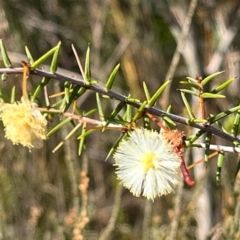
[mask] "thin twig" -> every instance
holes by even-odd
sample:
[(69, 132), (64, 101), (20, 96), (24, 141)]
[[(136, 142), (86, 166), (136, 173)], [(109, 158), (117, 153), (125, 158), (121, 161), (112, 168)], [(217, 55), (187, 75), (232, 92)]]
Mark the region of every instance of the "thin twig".
[(217, 71), (220, 67), (222, 63), (224, 58), (227, 51), (230, 47), (232, 43), (239, 31), (240, 21), (240, 7), (239, 5), (236, 11), (236, 15), (235, 13), (233, 17), (232, 15), (232, 19), (234, 19), (234, 20), (229, 27), (228, 25), (225, 32), (224, 30), (224, 34), (219, 37), (219, 42), (216, 51), (212, 55), (211, 60), (210, 60), (208, 65), (204, 70), (207, 75)]
[(120, 207), (122, 191), (123, 188), (122, 185), (119, 184), (116, 189), (115, 197), (112, 211), (111, 216), (108, 223), (106, 227), (101, 234), (101, 237), (100, 235), (99, 240), (107, 240), (111, 234), (115, 226), (118, 214)]
[[(82, 189), (80, 189), (81, 191), (81, 201), (82, 199), (81, 206), (81, 213), (87, 212), (88, 200), (89, 198), (87, 190), (88, 190), (88, 184), (86, 188), (85, 187), (85, 192), (83, 193)], [(88, 173), (88, 167), (89, 163), (88, 162), (89, 160), (87, 155), (86, 152), (83, 152), (82, 155), (82, 173), (85, 173), (85, 180), (86, 180)]]
[[(192, 0), (189, 7), (186, 17), (184, 21), (182, 29), (177, 45), (177, 47), (174, 53), (171, 64), (166, 75), (166, 80), (172, 79), (173, 76), (176, 70), (180, 57), (180, 55), (184, 47), (185, 41), (188, 34), (189, 30), (193, 15), (195, 11), (197, 4), (197, 0)], [(164, 94), (166, 102), (166, 106), (169, 104), (167, 103), (170, 95), (169, 96), (170, 87), (169, 87), (165, 90)]]
[[(215, 145), (211, 144), (209, 147), (209, 150), (217, 151), (220, 152), (220, 151), (227, 152), (240, 153), (240, 149), (239, 147), (229, 146)], [(204, 143), (198, 143), (190, 147), (196, 147), (205, 149), (206, 148), (206, 144)]]
[[(77, 151), (75, 151), (76, 146), (69, 141), (66, 141), (64, 145), (64, 157), (66, 164), (68, 172), (71, 185), (72, 202), (74, 210), (78, 213), (79, 212), (79, 208), (80, 198), (78, 191), (78, 185), (77, 172), (78, 166), (77, 159), (74, 153)], [(69, 133), (69, 129), (66, 128), (62, 128), (61, 135), (62, 133), (63, 138)]]
[[(90, 124), (93, 126), (87, 126), (84, 128), (89, 129), (97, 129), (101, 130), (106, 124), (106, 121), (101, 121), (86, 117), (82, 117), (73, 113), (67, 113), (69, 112), (62, 113), (62, 111), (60, 110), (55, 109), (51, 108), (50, 109), (42, 108), (36, 108), (39, 110), (43, 112), (45, 111), (54, 112), (61, 114), (67, 117), (71, 117), (81, 123)], [(216, 151), (216, 156), (218, 152), (222, 151), (225, 152), (240, 153), (240, 147), (231, 146), (227, 146), (210, 144), (209, 146), (209, 150)], [(106, 129), (107, 130), (122, 130), (126, 127), (124, 125), (118, 124), (110, 123)], [(198, 142), (193, 145), (190, 146), (193, 147), (202, 148), (205, 149), (207, 144)], [(196, 161), (195, 163), (190, 166), (196, 166)], [(185, 144), (188, 145), (188, 141), (185, 141)], [(149, 116), (154, 117), (150, 114), (146, 114)], [(199, 163), (203, 160), (202, 159), (198, 161)], [(191, 168), (188, 165), (188, 169)]]
[[(49, 112), (53, 112), (61, 114), (67, 117), (73, 117), (71, 118), (80, 121), (78, 122), (92, 124), (98, 126), (95, 128), (94, 126), (90, 127), (87, 127), (86, 125), (86, 129), (94, 129), (99, 128), (100, 131), (106, 124), (106, 121), (101, 121), (86, 117), (81, 117), (81, 116), (66, 112), (64, 114), (61, 110), (50, 108), (51, 109), (42, 108), (38, 107), (37, 109), (43, 112), (45, 111)], [(220, 151), (226, 152), (239, 153), (240, 153), (240, 147), (231, 146), (227, 146), (210, 144), (208, 147), (209, 147), (209, 150), (221, 152)], [(106, 129), (109, 130), (123, 130), (125, 126), (118, 124), (110, 123)], [(193, 147), (202, 148), (205, 149), (206, 147), (206, 145), (207, 144), (198, 142), (193, 145), (190, 146)], [(186, 145), (188, 145), (188, 141), (185, 141)], [(147, 115), (152, 117), (152, 115), (147, 114)]]
[[(198, 164), (205, 161), (205, 158), (203, 158), (199, 159), (198, 161), (196, 161), (192, 164), (187, 166), (187, 168), (188, 170), (194, 167)], [(218, 155), (218, 151), (216, 151), (214, 152), (208, 156), (208, 159), (212, 158), (217, 155)]]
[(153, 203), (152, 201), (146, 200), (145, 203), (144, 215), (142, 231), (142, 240), (147, 240), (151, 237), (149, 235), (150, 233), (150, 225), (152, 217), (152, 213)]
[(176, 239), (178, 229), (181, 213), (182, 207), (183, 193), (184, 181), (180, 181), (182, 182), (180, 183), (177, 190), (178, 192), (176, 196), (175, 203), (174, 212), (174, 216), (171, 222), (171, 227), (169, 237), (168, 236), (167, 240), (172, 240)]
[[(113, 99), (123, 102), (136, 108), (141, 108), (142, 102), (135, 100), (130, 99), (126, 96), (110, 90), (106, 90), (105, 88), (95, 84), (93, 85), (89, 85), (82, 79), (78, 79), (71, 77), (65, 76), (57, 73), (53, 73), (40, 70), (36, 69), (38, 70), (33, 70), (28, 73), (31, 75), (35, 75), (57, 80), (63, 82), (63, 83), (67, 81), (71, 83), (99, 93), (102, 95), (106, 95)], [(198, 124), (189, 122), (189, 119), (176, 115), (161, 110), (154, 107), (148, 107), (146, 104), (144, 111), (160, 117), (167, 116), (172, 120), (179, 123), (196, 128), (215, 134), (215, 135), (232, 142), (235, 141), (240, 143), (240, 139), (222, 131), (210, 125)], [(13, 74), (22, 74), (24, 68), (0, 68), (0, 73)]]
[[(86, 123), (96, 125), (100, 131), (102, 126), (103, 128), (106, 124), (106, 121), (101, 121), (86, 117), (82, 117), (78, 115), (76, 115), (72, 113), (67, 113), (69, 112), (62, 113), (62, 111), (54, 109), (36, 108), (41, 111), (46, 111), (55, 112), (63, 115), (67, 117), (71, 117), (76, 120), (77, 120), (82, 123)], [(210, 144), (209, 146), (209, 150), (218, 151), (231, 152), (236, 153), (240, 153), (240, 149), (239, 147), (231, 146), (226, 146)], [(121, 130), (125, 127), (123, 125), (110, 123), (106, 129), (109, 130)], [(206, 149), (206, 144), (204, 143), (196, 143), (190, 147), (194, 147)], [(91, 129), (91, 128), (95, 129), (94, 126), (92, 127), (86, 127), (86, 129)], [(188, 141), (185, 141), (186, 144), (188, 144)]]
[(229, 235), (233, 240), (235, 236), (236, 238), (238, 233), (240, 232), (240, 175), (239, 175), (236, 177), (234, 189), (236, 205), (235, 204), (235, 209), (234, 214), (230, 228), (230, 235)]

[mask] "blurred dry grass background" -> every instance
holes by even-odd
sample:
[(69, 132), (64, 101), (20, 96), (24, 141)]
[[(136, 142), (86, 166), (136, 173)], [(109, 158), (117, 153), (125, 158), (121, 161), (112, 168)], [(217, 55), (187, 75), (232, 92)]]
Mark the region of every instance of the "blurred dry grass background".
[[(234, 183), (234, 173), (237, 163), (237, 156), (229, 153), (225, 160), (220, 187), (215, 184), (216, 159), (210, 162), (208, 168), (198, 170), (205, 172), (198, 176), (197, 167), (194, 173), (197, 180), (196, 186), (191, 188), (181, 185), (174, 194), (156, 199), (153, 204), (142, 198), (135, 198), (126, 190), (119, 187), (111, 160), (104, 162), (111, 145), (119, 136), (120, 132), (96, 132), (87, 139), (87, 147), (81, 156), (77, 155), (78, 142), (71, 137), (60, 150), (53, 154), (52, 150), (67, 134), (71, 129), (70, 125), (49, 138), (43, 146), (30, 152), (21, 146), (14, 146), (4, 138), (4, 131), (0, 136), (0, 239), (40, 239), (47, 240), (70, 239), (119, 239), (123, 240), (134, 239), (240, 239), (240, 175)], [(104, 84), (110, 71), (117, 63), (121, 63), (121, 69), (113, 88), (120, 93), (143, 99), (142, 81), (146, 82), (153, 93), (164, 81), (171, 62), (189, 5), (189, 1), (158, 1), (135, 0), (131, 1), (103, 0), (74, 1), (70, 0), (34, 1), (0, 0), (0, 35), (17, 67), (23, 59), (24, 46), (27, 45), (35, 59), (40, 56), (61, 41), (62, 45), (58, 67), (71, 71), (71, 76), (80, 72), (70, 46), (74, 44), (83, 60), (89, 42), (91, 46), (91, 60), (93, 77)], [(224, 110), (239, 103), (239, 71), (240, 51), (239, 34), (240, 10), (239, 1), (210, 1), (200, 0), (198, 4), (192, 20), (191, 27), (177, 68), (174, 74), (168, 99), (175, 114), (186, 115), (179, 93), (175, 90), (179, 87), (179, 81), (188, 76), (204, 76), (215, 71), (225, 70), (224, 75), (216, 80), (221, 81), (230, 77), (236, 77), (225, 100), (208, 102), (208, 114)], [(9, 96), (12, 85), (16, 83), (18, 97), (20, 97), (21, 76), (13, 76), (6, 82), (2, 82), (3, 95)], [(89, 92), (77, 101), (83, 112), (95, 107), (95, 98), (93, 93)], [(58, 92), (63, 87), (57, 82), (50, 82), (49, 91)], [(190, 150), (187, 157), (190, 162), (202, 155)], [(41, 79), (31, 77), (30, 89), (37, 85)], [(117, 104), (113, 101), (112, 106), (104, 105), (104, 112), (109, 112)], [(157, 107), (164, 108), (166, 99), (161, 99)], [(51, 119), (49, 127), (53, 126), (60, 119)], [(222, 139), (214, 139), (219, 144), (226, 144)], [(197, 110), (198, 106), (193, 100), (192, 107)], [(184, 129), (189, 136), (193, 129)], [(223, 124), (228, 125), (228, 119)]]

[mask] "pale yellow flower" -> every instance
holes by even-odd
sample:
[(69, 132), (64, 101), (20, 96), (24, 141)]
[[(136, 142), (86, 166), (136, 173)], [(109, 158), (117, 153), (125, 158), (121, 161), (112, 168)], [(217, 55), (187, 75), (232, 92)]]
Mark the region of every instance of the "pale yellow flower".
[(46, 139), (46, 133), (47, 121), (44, 117), (39, 110), (36, 109), (37, 105), (33, 102), (28, 100), (21, 100), (23, 101), (12, 103), (14, 104), (3, 103), (0, 108), (0, 117), (3, 123), (5, 132), (5, 137), (13, 142), (13, 144), (21, 144), (26, 147), (31, 148), (35, 147), (41, 140)]
[(174, 152), (171, 144), (165, 139), (163, 134), (153, 131), (145, 129), (137, 129), (129, 134), (129, 138), (121, 142), (114, 155), (116, 163), (117, 169), (116, 173), (122, 184), (129, 189), (132, 194), (138, 197), (141, 195), (153, 200), (157, 196), (166, 195), (174, 191), (174, 187), (181, 181), (181, 169), (180, 171), (181, 160), (178, 155)]

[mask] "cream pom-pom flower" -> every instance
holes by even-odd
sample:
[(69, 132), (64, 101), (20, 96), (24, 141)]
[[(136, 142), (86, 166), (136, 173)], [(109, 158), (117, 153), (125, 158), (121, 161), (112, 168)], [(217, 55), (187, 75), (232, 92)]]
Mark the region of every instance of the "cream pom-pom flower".
[(29, 148), (32, 148), (38, 145), (41, 140), (46, 139), (47, 125), (47, 121), (38, 109), (36, 109), (37, 105), (31, 101), (22, 99), (20, 102), (16, 102), (11, 104), (9, 103), (3, 103), (0, 108), (0, 118), (3, 122), (5, 133), (5, 137), (13, 142), (13, 144), (21, 144)]
[(125, 187), (129, 189), (132, 194), (138, 197), (141, 195), (152, 200), (157, 196), (166, 195), (174, 191), (174, 187), (181, 181), (181, 169), (180, 171), (181, 160), (178, 155), (174, 151), (172, 145), (165, 139), (164, 134), (162, 134), (152, 130), (142, 129), (137, 129), (130, 133), (129, 132), (129, 137), (120, 143), (114, 155), (115, 161), (116, 161), (115, 165), (117, 168), (116, 173), (118, 178)]

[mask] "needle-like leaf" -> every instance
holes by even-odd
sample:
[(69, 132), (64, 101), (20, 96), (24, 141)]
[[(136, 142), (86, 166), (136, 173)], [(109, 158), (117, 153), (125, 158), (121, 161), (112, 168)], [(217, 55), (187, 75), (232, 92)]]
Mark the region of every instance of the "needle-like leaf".
[(221, 172), (224, 160), (224, 152), (221, 151), (220, 153), (219, 151), (217, 163), (216, 179), (216, 183), (219, 184), (220, 182), (220, 180)]
[(188, 147), (192, 145), (198, 138), (202, 136), (205, 132), (204, 130), (199, 130), (196, 134), (189, 138), (187, 144)]
[(202, 85), (204, 86), (215, 77), (221, 74), (222, 73), (224, 72), (222, 70), (221, 72), (217, 72), (212, 74), (205, 78), (201, 81)]
[(61, 43), (60, 41), (56, 47), (56, 49), (53, 55), (52, 61), (51, 63), (50, 70), (53, 74), (54, 73), (57, 71), (58, 64), (58, 60), (60, 49)]
[(86, 79), (85, 80), (90, 83), (91, 81), (91, 75), (90, 60), (90, 47), (88, 46), (86, 54), (85, 63), (85, 75)]
[(233, 125), (231, 132), (234, 136), (237, 136), (239, 130), (240, 120), (240, 110), (238, 110), (235, 117)]
[(67, 118), (62, 121), (52, 129), (48, 132), (47, 136), (49, 136), (61, 128), (66, 124), (70, 122), (72, 119), (73, 118), (69, 117)]
[(137, 112), (134, 116), (132, 120), (134, 122), (135, 122), (140, 118), (141, 118), (146, 105), (147, 105), (147, 101), (144, 101), (141, 105)]
[(44, 86), (46, 86), (50, 80), (50, 78), (43, 77), (42, 81), (41, 82), (37, 87), (33, 94), (32, 99), (32, 100), (36, 99), (40, 92), (43, 90)]
[(225, 98), (225, 96), (221, 94), (215, 94), (207, 92), (206, 92), (201, 95), (201, 96), (206, 99), (207, 98), (217, 99), (218, 98)]
[(214, 93), (215, 94), (223, 90), (224, 89), (230, 84), (234, 81), (234, 78), (232, 78), (228, 80), (223, 83), (211, 91), (211, 93)]
[(59, 51), (59, 44), (53, 48), (46, 53), (37, 60), (33, 62), (35, 63), (31, 64), (31, 69), (33, 70), (37, 68), (38, 67), (52, 55), (56, 52), (54, 51)]
[(192, 120), (196, 118), (190, 106), (190, 104), (189, 104), (187, 99), (184, 93), (185, 92), (181, 92), (182, 99), (187, 110), (188, 114), (190, 118), (190, 120)]
[(81, 137), (79, 141), (78, 154), (80, 156), (82, 152), (84, 147), (85, 147), (85, 144), (86, 136), (83, 135), (85, 135), (86, 131), (85, 126), (86, 128), (86, 124), (84, 124), (82, 128), (82, 131), (81, 136), (83, 136), (85, 137)]
[(96, 93), (96, 100), (98, 112), (100, 120), (102, 121), (106, 120), (104, 118), (104, 115), (101, 102), (99, 93)]
[(124, 102), (120, 102), (117, 106), (112, 112), (110, 117), (106, 118), (108, 119), (103, 129), (103, 131), (105, 130), (110, 123), (115, 121), (115, 118), (120, 111), (126, 106), (126, 103)]
[(178, 89), (182, 92), (180, 93), (187, 93), (195, 96), (199, 96), (200, 95), (196, 92), (192, 90), (186, 89)]
[(208, 120), (209, 123), (212, 124), (215, 122), (216, 122), (225, 117), (239, 110), (240, 110), (240, 106), (235, 106), (237, 107), (230, 108), (230, 109), (220, 113), (214, 116), (211, 116)]
[(107, 90), (111, 90), (113, 83), (115, 79), (117, 73), (120, 67), (120, 64), (118, 64), (113, 70), (110, 75), (106, 83), (105, 87)]
[(150, 99), (150, 94), (147, 86), (144, 80), (143, 83), (143, 87), (146, 99), (148, 102)]
[(17, 87), (13, 86), (11, 92), (11, 94), (10, 103), (14, 103), (16, 100), (16, 88)]
[(169, 80), (167, 81), (161, 86), (159, 88), (155, 93), (150, 99), (148, 102), (148, 106), (150, 107), (154, 106), (154, 105), (161, 94), (165, 89), (169, 83), (171, 81)]
[(64, 144), (66, 140), (67, 140), (79, 129), (82, 124), (83, 123), (78, 123), (67, 135), (62, 142), (61, 142), (54, 148), (52, 152), (54, 153), (55, 152)]
[(208, 132), (205, 137), (205, 147), (206, 145), (205, 149), (204, 158), (205, 162), (208, 162), (209, 150), (210, 145), (212, 136), (212, 133)]
[(188, 86), (196, 89), (200, 90), (200, 87), (198, 83), (194, 82), (184, 81), (180, 81), (180, 83)]
[(127, 135), (125, 132), (123, 135), (122, 133), (113, 145), (110, 150), (105, 160), (106, 162), (107, 160), (116, 150), (119, 144)]
[(29, 63), (32, 64), (34, 63), (34, 60), (27, 46), (25, 46), (25, 50)]
[(12, 67), (12, 64), (8, 56), (7, 52), (3, 43), (2, 39), (0, 39), (0, 48), (3, 61), (5, 67), (8, 68)]

